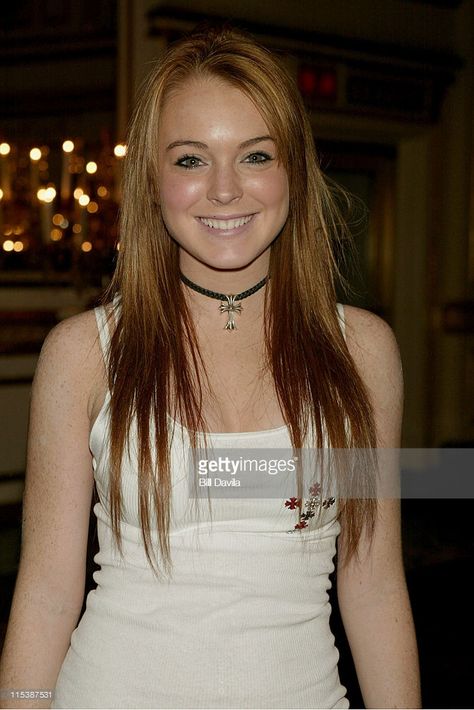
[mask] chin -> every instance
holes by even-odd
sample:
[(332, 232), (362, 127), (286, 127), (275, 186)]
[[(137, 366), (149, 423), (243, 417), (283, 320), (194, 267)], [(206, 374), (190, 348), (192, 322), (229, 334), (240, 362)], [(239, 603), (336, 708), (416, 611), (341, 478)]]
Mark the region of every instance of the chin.
[(262, 254), (258, 253), (253, 253), (251, 254), (240, 254), (216, 255), (212, 256), (208, 255), (203, 255), (198, 257), (201, 262), (209, 266), (209, 267), (221, 270), (234, 270), (243, 269), (250, 265), (250, 264)]
[(200, 261), (207, 266), (214, 269), (223, 271), (228, 270), (228, 271), (235, 270), (243, 269), (248, 266), (252, 261), (240, 259), (204, 259), (200, 259)]

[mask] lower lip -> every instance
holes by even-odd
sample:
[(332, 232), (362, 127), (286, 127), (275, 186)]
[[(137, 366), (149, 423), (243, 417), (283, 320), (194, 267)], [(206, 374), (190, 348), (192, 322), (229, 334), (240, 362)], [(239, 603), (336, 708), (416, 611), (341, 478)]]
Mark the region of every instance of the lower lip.
[(226, 229), (214, 228), (207, 225), (198, 218), (197, 221), (200, 225), (207, 233), (216, 236), (223, 237), (230, 237), (239, 235), (246, 231), (247, 229), (253, 222), (255, 215), (252, 215), (250, 219), (242, 225), (231, 229)]

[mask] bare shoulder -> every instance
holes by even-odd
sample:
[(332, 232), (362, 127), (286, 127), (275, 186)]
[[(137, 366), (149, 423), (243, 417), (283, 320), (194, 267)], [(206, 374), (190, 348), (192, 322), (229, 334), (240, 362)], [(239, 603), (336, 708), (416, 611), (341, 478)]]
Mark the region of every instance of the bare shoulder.
[(384, 319), (367, 310), (353, 306), (345, 305), (344, 312), (346, 327), (346, 340), (349, 351), (371, 398), (374, 409), (380, 445), (390, 447), (399, 447), (398, 439), (400, 434), (403, 401), (403, 373), (399, 347), (393, 329)]
[(92, 309), (64, 319), (52, 329), (45, 340), (45, 348), (74, 346), (76, 352), (77, 348), (81, 348), (97, 334), (97, 329), (95, 315)]
[(40, 356), (39, 365), (48, 360), (54, 360), (59, 367), (65, 366), (79, 368), (93, 355), (94, 344), (97, 339), (98, 333), (94, 311), (90, 310), (68, 318), (55, 325), (48, 334), (43, 344)]
[(379, 352), (386, 356), (396, 351), (398, 354), (398, 347), (395, 335), (392, 328), (384, 319), (368, 310), (349, 305), (344, 305), (344, 313), (346, 325), (346, 336), (348, 347), (352, 355), (358, 357), (363, 361), (364, 355), (368, 357)]
[(95, 403), (100, 400), (105, 380), (105, 369), (101, 352), (95, 315), (93, 310), (89, 310), (66, 319), (57, 324), (48, 334), (42, 347), (35, 377), (36, 385), (55, 383), (57, 388), (62, 390), (65, 394), (70, 392), (86, 403), (88, 412), (91, 416), (96, 408)]

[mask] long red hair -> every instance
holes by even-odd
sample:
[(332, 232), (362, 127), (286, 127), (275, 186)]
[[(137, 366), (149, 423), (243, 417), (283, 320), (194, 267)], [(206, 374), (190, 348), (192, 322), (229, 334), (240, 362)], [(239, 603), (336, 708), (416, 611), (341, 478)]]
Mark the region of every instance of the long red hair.
[[(133, 418), (137, 418), (139, 509), (146, 556), (158, 574), (159, 567), (150, 532), (150, 504), (154, 506), (163, 568), (168, 574), (172, 568), (169, 541), (171, 476), (168, 414), (173, 400), (177, 404), (173, 414), (189, 429), (193, 448), (197, 443), (195, 432), (209, 431), (201, 411), (202, 377), (207, 377), (190, 314), (187, 308), (179, 276), (178, 244), (170, 238), (161, 216), (156, 149), (160, 113), (168, 96), (192, 77), (218, 77), (244, 92), (260, 111), (277, 146), (278, 157), (287, 171), (290, 190), (288, 220), (270, 249), (270, 287), (265, 290), (265, 347), (267, 362), (294, 448), (302, 448), (308, 429), (308, 413), (316, 436), (313, 446), (325, 447), (324, 426), (330, 448), (368, 450), (376, 446), (375, 425), (368, 394), (346, 346), (336, 312), (336, 283), (342, 279), (335, 257), (335, 246), (346, 248), (351, 239), (334, 195), (335, 186), (324, 177), (319, 167), (309, 120), (295, 82), (277, 57), (240, 31), (225, 29), (196, 33), (173, 45), (157, 64), (143, 86), (129, 126), (123, 181), (123, 198), (120, 216), (120, 247), (116, 269), (103, 303), (120, 294), (121, 306), (111, 342), (108, 377), (111, 394), (111, 482), (110, 508), (114, 536), (121, 550), (120, 520), (121, 498), (121, 463)], [(351, 482), (358, 495), (342, 501), (338, 513), (344, 525), (345, 557), (350, 559), (364, 530), (370, 534), (374, 526), (376, 503), (374, 496), (375, 470), (369, 455), (363, 466), (358, 470), (335, 470), (335, 484)], [(156, 460), (151, 456), (151, 437), (156, 449)], [(298, 498), (302, 492), (302, 480), (298, 474)]]

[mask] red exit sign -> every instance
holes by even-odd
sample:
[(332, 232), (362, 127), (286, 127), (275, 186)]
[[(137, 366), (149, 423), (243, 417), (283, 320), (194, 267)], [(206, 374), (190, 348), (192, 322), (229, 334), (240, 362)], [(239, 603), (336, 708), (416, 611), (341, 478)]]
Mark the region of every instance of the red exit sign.
[(335, 102), (337, 100), (338, 90), (337, 74), (335, 69), (326, 67), (319, 67), (306, 65), (302, 65), (298, 68), (297, 79), (297, 83), (300, 91), (304, 98)]

